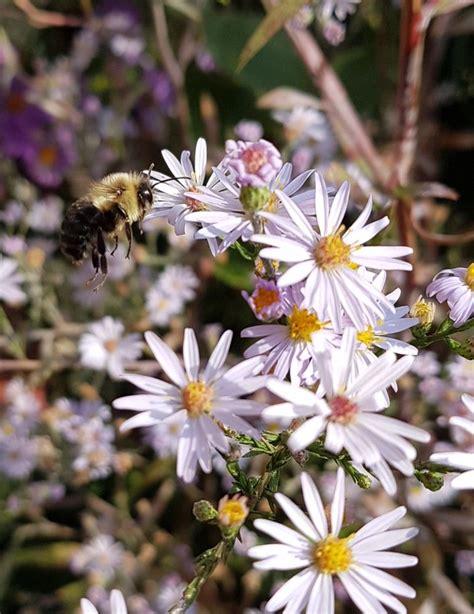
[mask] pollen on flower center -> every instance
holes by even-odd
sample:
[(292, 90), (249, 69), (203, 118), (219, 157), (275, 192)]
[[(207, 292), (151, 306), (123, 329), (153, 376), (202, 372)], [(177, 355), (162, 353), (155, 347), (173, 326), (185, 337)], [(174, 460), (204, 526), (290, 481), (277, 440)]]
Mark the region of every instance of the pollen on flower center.
[(248, 516), (249, 510), (247, 503), (247, 497), (236, 495), (230, 500), (227, 495), (219, 502), (219, 521), (222, 526), (229, 527), (237, 527), (241, 525)]
[(211, 408), (213, 395), (212, 388), (208, 387), (204, 382), (198, 381), (196, 382), (191, 382), (185, 386), (182, 392), (182, 397), (183, 407), (187, 410), (190, 417), (197, 417), (209, 412)]
[(119, 343), (117, 339), (113, 338), (109, 339), (104, 342), (104, 347), (107, 351), (111, 353), (117, 350)]
[(471, 263), (467, 269), (466, 274), (464, 280), (466, 284), (472, 292), (473, 290), (474, 292), (474, 263)]
[(253, 174), (258, 172), (268, 161), (267, 156), (265, 150), (259, 148), (259, 149), (249, 147), (242, 153), (241, 158), (244, 164), (246, 171)]
[(255, 310), (258, 315), (262, 312), (262, 310), (269, 307), (280, 300), (280, 295), (277, 289), (271, 289), (264, 287), (259, 287), (256, 291), (252, 298)]
[[(200, 211), (205, 211), (208, 209), (206, 205), (200, 201), (189, 196), (185, 196), (185, 202), (193, 212)], [(188, 192), (199, 193), (200, 191), (197, 186), (193, 185), (187, 190)]]
[(56, 148), (52, 145), (48, 145), (42, 147), (39, 152), (39, 159), (41, 163), (45, 166), (49, 167), (53, 166), (56, 161), (58, 156), (58, 152)]
[(351, 247), (344, 242), (340, 235), (344, 231), (344, 227), (342, 225), (335, 234), (322, 237), (318, 242), (314, 248), (314, 257), (317, 264), (322, 268), (328, 270), (334, 269), (343, 266), (351, 266), (350, 255)]
[(369, 347), (374, 343), (375, 337), (374, 331), (373, 327), (369, 325), (364, 331), (361, 331), (357, 333), (357, 340)]
[(289, 329), (289, 337), (296, 342), (310, 342), (312, 334), (323, 329), (327, 322), (322, 322), (318, 319), (317, 314), (311, 312), (306, 309), (300, 309), (294, 306), (291, 315), (288, 317), (287, 322)]
[(352, 562), (352, 552), (348, 544), (350, 537), (340, 539), (330, 535), (325, 539), (315, 545), (313, 552), (313, 562), (315, 566), (321, 573), (328, 574), (336, 574), (346, 571), (350, 566)]
[(343, 396), (336, 396), (329, 401), (329, 404), (331, 411), (330, 421), (345, 424), (349, 423), (358, 412), (358, 405), (347, 398)]

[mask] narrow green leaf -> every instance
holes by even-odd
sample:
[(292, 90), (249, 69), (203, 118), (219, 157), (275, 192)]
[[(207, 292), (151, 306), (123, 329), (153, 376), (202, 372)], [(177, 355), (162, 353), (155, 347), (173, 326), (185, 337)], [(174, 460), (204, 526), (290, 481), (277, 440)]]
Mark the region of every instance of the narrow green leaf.
[(245, 45), (240, 56), (236, 72), (240, 72), (245, 66), (266, 44), (285, 24), (289, 20), (294, 17), (303, 6), (307, 4), (308, 0), (281, 0), (279, 4), (272, 8), (260, 23)]

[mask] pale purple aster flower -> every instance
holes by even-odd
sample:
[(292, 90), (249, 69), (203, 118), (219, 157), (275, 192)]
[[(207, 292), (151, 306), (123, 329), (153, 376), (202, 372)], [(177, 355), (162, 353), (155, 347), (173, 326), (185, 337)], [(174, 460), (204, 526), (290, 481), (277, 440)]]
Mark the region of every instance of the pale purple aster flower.
[(301, 284), (296, 286), (284, 288), (282, 292), (282, 306), (285, 323), (279, 324), (264, 324), (248, 327), (242, 330), (241, 336), (245, 338), (256, 339), (260, 338), (243, 353), (246, 358), (257, 356), (264, 357), (262, 372), (266, 374), (272, 372), (278, 379), (284, 379), (289, 373), (291, 381), (298, 384), (305, 382), (305, 374), (308, 370), (315, 379), (317, 371), (314, 362), (314, 352), (325, 349), (328, 344), (334, 344), (337, 340), (337, 336), (329, 321), (323, 321), (314, 309), (307, 308), (301, 290)]
[[(457, 451), (453, 452), (443, 452), (435, 453), (430, 456), (430, 461), (443, 464), (464, 472), (452, 480), (452, 487), (456, 489), (465, 490), (474, 490), (474, 451), (463, 452)], [(471, 419), (456, 416), (449, 419), (450, 426), (456, 426), (466, 431), (470, 438), (471, 442), (474, 441), (474, 397), (464, 394), (462, 400), (471, 415)], [(470, 447), (474, 448), (474, 444)]]
[(26, 251), (27, 245), (25, 238), (19, 235), (2, 235), (0, 238), (0, 250), (4, 252), (8, 256), (14, 256)]
[(27, 221), (30, 227), (34, 230), (49, 234), (54, 233), (60, 228), (62, 221), (64, 204), (61, 198), (54, 195), (50, 194), (32, 204), (27, 216)]
[[(288, 440), (288, 447), (295, 452), (301, 451), (315, 441), (324, 431), (325, 435), (325, 448), (338, 455), (344, 447), (355, 463), (367, 466), (380, 481), (384, 489), (392, 496), (396, 491), (396, 483), (389, 464), (408, 477), (414, 474), (413, 461), (416, 457), (416, 449), (404, 437), (426, 443), (430, 438), (430, 434), (421, 429), (380, 413), (387, 405), (386, 388), (409, 370), (413, 361), (413, 356), (405, 356), (397, 361), (394, 352), (387, 351), (354, 377), (352, 373), (356, 341), (354, 329), (345, 328), (340, 348), (316, 353), (315, 358), (321, 381), (317, 394), (274, 378), (267, 381), (267, 388), (287, 402), (267, 407), (262, 414), (265, 419), (289, 418), (293, 419), (308, 418), (294, 430)], [(323, 391), (325, 398), (321, 398)]]
[[(111, 591), (110, 604), (110, 609), (108, 610), (108, 614), (127, 614), (127, 607), (124, 598), (122, 594), (119, 590), (115, 589)], [(81, 606), (82, 614), (100, 614), (96, 608), (88, 599), (82, 598), (81, 601)]]
[(413, 556), (387, 550), (413, 538), (418, 532), (417, 528), (392, 529), (391, 527), (405, 516), (407, 508), (399, 507), (369, 522), (347, 537), (347, 531), (340, 537), (344, 515), (345, 482), (344, 471), (339, 467), (330, 510), (330, 526), (319, 492), (308, 473), (301, 474), (301, 483), (307, 515), (285, 495), (278, 493), (275, 498), (294, 528), (266, 519), (258, 519), (254, 521), (255, 528), (269, 535), (276, 543), (255, 546), (249, 550), (249, 556), (257, 560), (253, 566), (260, 570), (301, 570), (282, 585), (273, 595), (266, 605), (266, 612), (276, 612), (283, 608), (288, 612), (298, 612), (335, 614), (335, 592), (334, 581), (338, 578), (359, 610), (365, 614), (376, 614), (387, 611), (382, 606), (386, 605), (398, 612), (405, 612), (406, 608), (396, 596), (414, 598), (416, 594), (413, 588), (379, 568), (398, 568), (416, 565), (419, 559)]
[(474, 395), (474, 361), (457, 355), (450, 358), (446, 366), (451, 384), (457, 390), (464, 391), (469, 394)]
[(7, 434), (2, 431), (6, 430), (8, 433), (8, 429), (5, 424), (0, 424), (0, 472), (12, 479), (27, 479), (36, 466), (38, 459), (38, 448), (37, 441), (34, 439), (15, 434)]
[[(227, 174), (220, 168), (213, 168), (215, 175), (226, 191), (216, 194), (202, 188), (202, 194), (195, 194), (196, 201), (213, 203), (213, 211), (197, 211), (187, 216), (190, 221), (203, 223), (203, 228), (196, 233), (196, 239), (220, 238), (221, 242), (217, 253), (221, 253), (238, 240), (248, 241), (254, 232), (254, 212), (248, 212), (240, 200), (241, 187), (236, 183), (233, 174)], [(310, 213), (314, 197), (314, 190), (300, 190), (313, 173), (312, 169), (304, 172), (292, 179), (293, 169), (291, 164), (285, 163), (267, 186), (269, 193), (268, 199), (262, 210), (287, 216), (286, 211), (277, 195), (279, 189), (288, 196), (292, 197), (294, 203), (306, 214)], [(272, 221), (262, 220), (265, 232), (273, 234), (279, 230), (274, 227)]]
[(144, 71), (144, 78), (148, 85), (154, 102), (159, 105), (160, 112), (165, 113), (171, 113), (174, 108), (176, 97), (172, 82), (166, 72), (157, 68), (153, 64)]
[[(176, 234), (182, 235), (190, 225), (188, 217), (192, 213), (198, 211), (207, 211), (213, 208), (213, 199), (216, 193), (220, 195), (219, 202), (227, 202), (226, 188), (221, 185), (213, 172), (206, 182), (207, 146), (205, 139), (199, 138), (196, 144), (194, 166), (191, 161), (189, 151), (183, 151), (179, 161), (169, 150), (163, 150), (162, 155), (172, 174), (171, 177), (155, 170), (151, 172), (151, 179), (154, 184), (154, 203), (151, 212), (147, 215), (146, 220), (156, 217), (166, 217), (169, 224), (174, 226)], [(215, 255), (217, 251), (217, 243), (215, 239), (209, 237), (208, 241), (211, 252)], [(198, 200), (195, 196), (206, 194), (205, 198)]]
[(95, 578), (99, 578), (104, 582), (108, 582), (112, 579), (123, 564), (125, 551), (121, 543), (116, 542), (112, 536), (104, 534), (99, 534), (90, 541), (84, 544), (75, 552), (70, 561), (70, 565), (73, 572), (79, 574), (85, 573), (94, 575)]
[(331, 45), (336, 46), (340, 45), (344, 40), (346, 36), (346, 25), (342, 23), (331, 17), (324, 20), (323, 23), (323, 31), (324, 37)]
[(297, 106), (290, 110), (278, 110), (273, 113), (273, 118), (283, 125), (284, 133), (287, 140), (291, 143), (297, 143), (306, 142), (311, 139), (316, 142), (324, 140), (327, 135), (327, 120), (325, 115), (316, 109), (308, 107)]
[(426, 292), (429, 297), (435, 296), (439, 303), (447, 301), (450, 310), (449, 315), (456, 327), (460, 326), (466, 322), (474, 313), (474, 263), (471, 263), (467, 268), (459, 267), (452, 269), (446, 269), (437, 274), (427, 288)]
[(436, 352), (426, 350), (417, 355), (412, 366), (411, 371), (421, 378), (425, 378), (435, 376), (439, 374), (441, 367)]
[(455, 555), (455, 564), (457, 569), (459, 573), (464, 575), (469, 576), (474, 574), (474, 550), (459, 550)]
[(157, 282), (157, 286), (172, 297), (178, 298), (183, 302), (187, 302), (193, 300), (196, 295), (196, 289), (199, 285), (199, 280), (191, 267), (177, 264), (167, 266), (160, 276)]
[(145, 333), (145, 338), (161, 367), (172, 383), (141, 375), (124, 374), (125, 378), (146, 393), (116, 399), (113, 404), (116, 409), (140, 412), (125, 421), (121, 428), (125, 430), (138, 427), (145, 427), (169, 421), (180, 427), (180, 438), (177, 455), (177, 476), (190, 483), (195, 477), (198, 465), (208, 474), (212, 469), (212, 452), (216, 450), (226, 453), (230, 450), (230, 444), (221, 428), (220, 423), (234, 430), (258, 437), (258, 432), (243, 417), (259, 415), (264, 405), (253, 400), (239, 399), (240, 396), (252, 393), (263, 386), (264, 378), (255, 376), (261, 369), (262, 362), (260, 358), (246, 360), (226, 370), (224, 364), (228, 354), (232, 337), (232, 331), (225, 331), (213, 351), (204, 370), (200, 370), (199, 350), (193, 329), (185, 329), (183, 350), (184, 369), (176, 355), (161, 339), (151, 332)]
[(283, 192), (277, 191), (278, 196), (287, 210), (290, 219), (267, 212), (259, 213), (262, 217), (271, 221), (279, 229), (279, 234), (256, 234), (252, 238), (255, 242), (270, 246), (261, 250), (260, 257), (291, 263), (290, 268), (278, 278), (278, 284), (282, 287), (305, 281), (305, 294), (308, 305), (312, 306), (322, 318), (330, 319), (336, 329), (341, 329), (343, 311), (359, 331), (369, 324), (373, 326), (379, 318), (385, 318), (385, 309), (395, 312), (394, 306), (366, 277), (355, 270), (359, 267), (378, 270), (411, 270), (411, 264), (398, 259), (413, 252), (411, 248), (399, 246), (363, 246), (390, 223), (388, 216), (366, 225), (372, 210), (371, 198), (354, 223), (346, 230), (342, 223), (349, 201), (349, 186), (346, 182), (339, 188), (330, 207), (326, 185), (323, 178), (316, 172), (315, 179), (316, 188), (314, 205), (319, 232), (314, 230), (307, 218), (289, 197)]
[(10, 200), (5, 204), (0, 212), (0, 220), (4, 222), (7, 225), (15, 226), (21, 223), (25, 216), (26, 210), (24, 204), (14, 200)]
[(352, 15), (356, 10), (360, 0), (322, 0), (321, 11), (323, 18), (330, 18), (334, 13), (338, 20), (343, 21), (347, 18), (348, 15)]
[(255, 142), (260, 140), (263, 135), (263, 128), (260, 122), (253, 120), (242, 120), (234, 126), (234, 132), (238, 139), (245, 141)]
[(148, 289), (146, 293), (146, 309), (151, 323), (160, 327), (164, 327), (168, 326), (172, 318), (182, 313), (184, 308), (184, 302), (181, 296), (176, 296), (169, 292), (160, 284), (158, 279), (158, 282)]
[(122, 374), (127, 363), (134, 361), (141, 356), (143, 344), (138, 334), (124, 335), (124, 325), (118, 320), (108, 316), (90, 325), (87, 332), (80, 337), (79, 342), (80, 362), (85, 367), (100, 371), (105, 369), (112, 378), (119, 378)]
[(269, 280), (257, 277), (254, 290), (250, 296), (247, 291), (242, 291), (242, 295), (249, 305), (257, 319), (264, 321), (275, 320), (280, 318), (284, 312), (284, 306), (282, 302), (282, 294), (281, 290), (273, 280)]
[(27, 298), (26, 294), (20, 287), (20, 285), (23, 281), (23, 274), (18, 271), (18, 265), (16, 261), (2, 256), (0, 259), (0, 302), (3, 301), (10, 305), (19, 305), (25, 302)]
[(258, 142), (226, 140), (226, 155), (222, 163), (222, 167), (232, 169), (235, 179), (240, 186), (248, 186), (260, 188), (268, 186), (275, 177), (282, 166), (281, 154), (271, 142), (261, 138)]

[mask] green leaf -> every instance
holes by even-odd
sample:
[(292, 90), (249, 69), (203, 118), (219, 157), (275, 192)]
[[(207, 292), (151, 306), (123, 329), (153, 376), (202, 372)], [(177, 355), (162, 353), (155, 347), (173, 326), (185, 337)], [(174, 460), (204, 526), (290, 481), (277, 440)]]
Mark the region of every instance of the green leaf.
[(272, 8), (260, 23), (245, 45), (241, 53), (238, 64), (237, 69), (240, 72), (243, 68), (266, 44), (285, 24), (289, 20), (294, 17), (303, 6), (307, 4), (307, 0), (282, 0), (279, 4)]

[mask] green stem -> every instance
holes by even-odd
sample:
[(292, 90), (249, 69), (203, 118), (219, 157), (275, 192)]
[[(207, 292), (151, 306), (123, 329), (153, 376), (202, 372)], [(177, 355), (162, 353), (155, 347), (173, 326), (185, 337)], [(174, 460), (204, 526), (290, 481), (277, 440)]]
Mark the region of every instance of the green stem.
[(428, 336), (418, 338), (414, 338), (409, 342), (413, 345), (421, 349), (426, 347), (437, 341), (443, 341), (447, 337), (453, 334), (468, 330), (474, 327), (474, 318), (458, 327), (452, 325), (442, 331)]
[(26, 354), (24, 350), (20, 339), (16, 333), (3, 307), (0, 304), (0, 329), (6, 336), (8, 340), (9, 344), (9, 349), (12, 354), (15, 358), (22, 359), (26, 359)]

